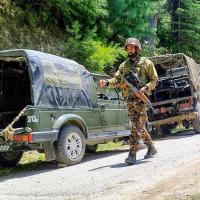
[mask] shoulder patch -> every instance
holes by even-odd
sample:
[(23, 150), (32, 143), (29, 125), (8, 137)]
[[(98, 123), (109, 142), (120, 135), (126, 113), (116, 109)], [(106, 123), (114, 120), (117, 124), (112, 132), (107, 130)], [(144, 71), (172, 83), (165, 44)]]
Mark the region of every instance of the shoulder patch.
[(146, 58), (145, 57), (141, 57), (141, 58), (138, 64), (140, 67), (145, 67), (146, 62)]
[(148, 58), (145, 57), (142, 57), (141, 61), (142, 59), (142, 65), (145, 66), (146, 65), (147, 66), (152, 64), (152, 60), (151, 62)]

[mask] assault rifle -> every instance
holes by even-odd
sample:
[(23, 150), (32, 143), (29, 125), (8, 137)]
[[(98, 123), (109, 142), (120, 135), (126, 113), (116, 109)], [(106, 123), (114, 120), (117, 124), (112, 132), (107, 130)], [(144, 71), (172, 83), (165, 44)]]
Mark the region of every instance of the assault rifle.
[(126, 86), (127, 86), (131, 89), (134, 94), (150, 107), (155, 114), (156, 112), (153, 107), (151, 103), (145, 94), (141, 92), (139, 88), (140, 88), (141, 81), (137, 74), (131, 71), (130, 71), (128, 75), (127, 75), (122, 78)]

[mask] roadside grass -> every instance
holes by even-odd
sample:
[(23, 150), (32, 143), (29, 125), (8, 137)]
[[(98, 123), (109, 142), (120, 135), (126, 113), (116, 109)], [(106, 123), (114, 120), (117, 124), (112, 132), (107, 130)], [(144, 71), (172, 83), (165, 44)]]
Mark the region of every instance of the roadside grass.
[(191, 126), (187, 129), (185, 129), (182, 125), (178, 125), (176, 128), (172, 129), (172, 134), (177, 134), (181, 131), (186, 131), (193, 130), (193, 127)]
[(124, 145), (122, 141), (118, 142), (109, 142), (105, 144), (99, 144), (97, 150), (97, 152), (102, 151), (109, 151), (123, 148), (125, 148), (123, 147), (127, 145)]
[(21, 160), (20, 159), (20, 164), (25, 164), (38, 161), (45, 161), (45, 157), (44, 153), (39, 153), (36, 151), (28, 151), (30, 152), (25, 152)]
[(45, 160), (45, 155), (43, 153), (39, 153), (36, 151), (31, 151), (29, 152), (25, 152), (22, 158), (19, 163), (16, 167), (12, 167), (6, 168), (0, 167), (0, 177), (25, 171), (33, 171), (41, 166), (47, 165), (49, 164), (48, 162), (44, 162)]
[(194, 194), (188, 195), (181, 197), (180, 196), (176, 197), (176, 196), (165, 199), (168, 200), (200, 200), (200, 193), (198, 194)]
[(199, 194), (191, 195), (188, 197), (182, 200), (200, 200), (200, 192)]

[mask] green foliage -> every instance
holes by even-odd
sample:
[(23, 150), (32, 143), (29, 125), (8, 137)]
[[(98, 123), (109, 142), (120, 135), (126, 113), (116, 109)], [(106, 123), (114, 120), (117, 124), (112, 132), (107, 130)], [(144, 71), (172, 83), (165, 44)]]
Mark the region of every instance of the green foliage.
[(119, 57), (123, 57), (123, 59), (126, 55), (126, 52), (121, 48), (117, 45), (112, 43), (111, 44), (107, 44), (99, 39), (97, 37), (97, 31), (95, 26), (92, 30), (86, 30), (87, 34), (83, 39), (81, 32), (81, 26), (78, 21), (75, 21), (71, 27), (67, 27), (66, 31), (70, 37), (68, 39), (66, 45), (66, 54), (68, 58), (73, 59), (77, 61), (87, 67), (90, 71), (97, 72), (103, 72), (104, 68), (107, 66), (113, 66), (116, 62)]
[(69, 25), (66, 29), (66, 31), (69, 37), (68, 38), (66, 44), (65, 53), (66, 51), (66, 56), (71, 59), (75, 60), (80, 63), (84, 65), (87, 65), (86, 60), (90, 55), (91, 50), (86, 48), (84, 42), (86, 39), (87, 41), (96, 36), (96, 31), (95, 29), (91, 30), (92, 31), (87, 30), (87, 36), (83, 41), (81, 31), (81, 26), (78, 21), (75, 21), (70, 28)]
[(110, 35), (110, 40), (118, 41), (121, 42), (125, 40), (123, 39), (133, 36), (139, 38), (139, 39), (147, 37), (147, 35), (151, 34), (152, 32), (149, 21), (151, 16), (152, 16), (155, 11), (153, 8), (151, 0), (137, 0), (139, 1), (131, 0), (108, 0), (109, 13), (109, 17), (108, 22), (111, 26), (112, 32)]
[(200, 5), (198, 0), (168, 0), (161, 14), (161, 17), (159, 21), (157, 32), (158, 38), (159, 36), (160, 41), (159, 45), (164, 47), (168, 49), (168, 52), (181, 52), (186, 54), (194, 58), (200, 63), (200, 45), (193, 45), (198, 41), (200, 41), (200, 14), (199, 16)]
[(200, 7), (199, 1), (195, 0), (186, 0), (181, 2), (180, 6), (176, 11), (179, 16), (179, 21), (175, 21), (174, 23), (178, 23), (178, 28), (177, 32), (178, 36), (178, 50), (180, 49), (184, 52), (200, 61), (200, 49), (199, 45), (194, 45), (194, 43), (192, 42), (199, 41), (200, 41), (200, 17), (199, 13)]
[(162, 36), (161, 38), (161, 42), (165, 42), (170, 40), (171, 39), (170, 37), (171, 31), (170, 33), (171, 25), (171, 15), (170, 17), (169, 13), (163, 13), (163, 15), (159, 22), (160, 22), (157, 29), (158, 36)]
[(82, 34), (84, 35), (86, 29), (93, 29), (97, 21), (102, 19), (107, 16), (107, 9), (106, 11), (107, 1), (105, 0), (95, 0), (91, 1), (75, 0), (47, 0), (49, 1), (43, 0), (14, 0), (15, 5), (23, 9), (25, 13), (24, 22), (36, 26), (41, 25), (45, 26), (53, 24), (57, 24), (58, 25), (65, 30), (65, 28), (73, 25), (74, 21), (78, 21), (81, 26)]
[(88, 52), (85, 52), (84, 49), (83, 45), (83, 41), (77, 40), (73, 37), (69, 37), (66, 43), (65, 54), (66, 57), (70, 59), (76, 60), (78, 62), (83, 65), (85, 65), (85, 60), (87, 56), (88, 58)]
[(76, 40), (80, 40), (81, 38), (81, 34), (80, 30), (81, 26), (79, 22), (76, 20), (72, 25), (70, 28), (69, 25), (66, 29), (67, 33), (73, 38)]
[(16, 10), (12, 8), (12, 1), (10, 0), (1, 0), (0, 3), (0, 13), (6, 17), (14, 17), (15, 15)]
[(88, 58), (86, 58), (86, 64), (88, 67), (89, 68), (94, 71), (103, 72), (104, 67), (109, 66), (113, 66), (119, 57), (124, 57), (126, 56), (126, 52), (121, 48), (117, 46), (119, 45), (109, 44), (111, 45), (106, 45), (99, 41), (97, 41), (91, 40), (93, 41), (84, 42), (84, 49), (89, 52), (90, 52)]
[[(123, 60), (126, 55), (124, 51), (117, 44), (122, 46), (126, 38), (131, 37), (136, 37), (142, 41), (142, 56), (151, 56), (156, 54), (171, 53), (179, 51), (195, 58), (200, 62), (200, 45), (194, 45), (195, 41), (200, 41), (200, 14), (199, 16), (200, 5), (198, 0), (103, 0), (91, 0), (93, 1), (80, 0), (0, 0), (0, 24), (5, 24), (4, 18), (9, 19), (10, 24), (14, 24), (12, 30), (17, 29), (17, 24), (23, 24), (24, 29), (30, 30), (37, 35), (43, 41), (44, 32), (39, 30), (50, 30), (56, 34), (58, 27), (62, 32), (63, 45), (59, 45), (59, 49), (64, 52), (59, 53), (84, 65), (90, 70), (102, 72), (105, 66), (109, 66), (118, 65)], [(18, 31), (15, 35), (17, 42), (19, 37), (25, 41), (26, 33)], [(43, 50), (45, 50), (44, 44), (41, 44)], [(51, 48), (47, 44), (49, 52)]]
[(166, 4), (163, 8), (160, 13), (160, 17), (158, 22), (157, 31), (157, 36), (159, 39), (159, 44), (157, 44), (161, 47), (164, 47), (170, 50), (170, 49), (172, 45), (172, 40), (171, 23), (172, 19), (170, 14), (168, 10), (168, 4)]
[(70, 37), (67, 43), (66, 47), (66, 51), (67, 57), (75, 60), (82, 64), (89, 70), (95, 72), (103, 72), (104, 68), (107, 66), (113, 66), (119, 57), (124, 57), (126, 56), (126, 52), (121, 48), (117, 45), (112, 44), (108, 45), (107, 45), (100, 41), (96, 41), (91, 39), (90, 40), (78, 41), (74, 38)]

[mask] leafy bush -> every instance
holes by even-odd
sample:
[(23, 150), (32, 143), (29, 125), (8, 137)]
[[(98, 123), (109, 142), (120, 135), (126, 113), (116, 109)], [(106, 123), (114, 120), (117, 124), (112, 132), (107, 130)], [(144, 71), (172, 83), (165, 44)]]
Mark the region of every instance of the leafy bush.
[(121, 48), (117, 45), (112, 44), (108, 45), (104, 44), (103, 42), (99, 41), (92, 40), (78, 41), (71, 37), (68, 41), (66, 47), (66, 53), (68, 58), (73, 59), (84, 65), (89, 70), (95, 72), (102, 72), (104, 71), (104, 67), (109, 66), (113, 66), (119, 57), (124, 57), (126, 56), (126, 52)]
[[(65, 29), (65, 27), (73, 24), (75, 20), (78, 20), (82, 26), (82, 28), (95, 25), (97, 20), (107, 16), (108, 13), (106, 8), (107, 6), (107, 1), (105, 0), (82, 1), (78, 0), (47, 0), (49, 1), (43, 0), (13, 0), (15, 6), (19, 7), (23, 9), (26, 15), (27, 16), (23, 19), (32, 25), (34, 21), (35, 25), (44, 25), (44, 26), (48, 25), (55, 24), (59, 25), (61, 29)], [(2, 0), (7, 1), (9, 0)], [(84, 28), (83, 31), (84, 34)]]
[(86, 65), (87, 63), (88, 68), (90, 68), (94, 71), (103, 72), (105, 66), (113, 66), (119, 57), (124, 57), (126, 56), (126, 52), (121, 48), (117, 45), (112, 44), (108, 45), (104, 44), (100, 41), (98, 41), (90, 40), (92, 41), (84, 42), (84, 48), (90, 52), (89, 56), (86, 60)]

